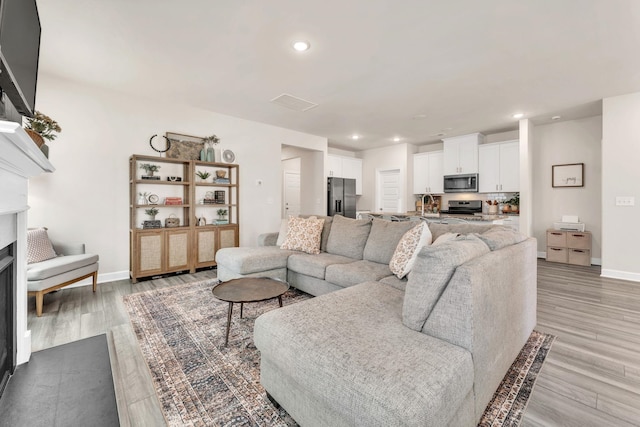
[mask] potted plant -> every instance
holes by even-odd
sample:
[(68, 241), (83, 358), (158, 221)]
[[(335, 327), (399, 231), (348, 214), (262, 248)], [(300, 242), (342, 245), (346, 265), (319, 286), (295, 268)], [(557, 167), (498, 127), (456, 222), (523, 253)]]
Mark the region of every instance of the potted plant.
[(159, 171), (160, 167), (159, 165), (152, 164), (148, 163), (144, 163), (139, 166), (140, 168), (145, 170), (147, 176), (152, 177), (154, 173), (155, 172)]
[(58, 136), (55, 134), (61, 132), (61, 127), (57, 122), (48, 116), (38, 111), (35, 111), (34, 117), (27, 118), (26, 121), (25, 130), (40, 148), (44, 143), (44, 139), (52, 141)]
[(145, 212), (149, 216), (151, 220), (155, 220), (155, 216), (159, 213), (159, 210), (157, 208), (153, 207), (153, 208), (146, 209)]
[(207, 181), (205, 180), (211, 176), (211, 175), (209, 172), (205, 171), (197, 171), (196, 174), (202, 181)]
[(227, 223), (227, 217), (228, 213), (227, 209), (218, 209), (217, 212), (218, 218), (219, 218), (217, 222), (223, 224)]
[(509, 203), (511, 206), (511, 212), (516, 213), (520, 212), (519, 211), (519, 200), (520, 202), (519, 196), (519, 192), (517, 193), (515, 193), (513, 197), (509, 200), (506, 202)]

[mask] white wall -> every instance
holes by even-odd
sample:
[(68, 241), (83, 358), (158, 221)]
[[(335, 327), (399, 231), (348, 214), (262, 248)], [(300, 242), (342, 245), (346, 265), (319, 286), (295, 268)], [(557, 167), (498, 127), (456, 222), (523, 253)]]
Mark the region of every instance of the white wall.
[[(640, 228), (638, 224), (640, 215), (640, 92), (631, 94), (603, 99), (602, 179), (602, 217), (603, 221), (602, 256), (602, 276), (640, 281)], [(629, 207), (615, 206), (616, 196), (635, 196), (635, 206)]]
[[(598, 264), (602, 255), (602, 244), (601, 185), (602, 179), (601, 162), (602, 116), (536, 126), (533, 138), (533, 190), (532, 217), (533, 237), (538, 238), (538, 252), (546, 252), (546, 230), (553, 227), (553, 223), (561, 220), (562, 215), (578, 215), (588, 231), (592, 232), (592, 260)], [(570, 188), (552, 188), (551, 179), (552, 165), (564, 164), (584, 162), (584, 187)]]
[[(282, 185), (281, 166), (281, 144), (319, 150), (324, 154), (327, 150), (327, 139), (315, 136), (193, 108), (121, 94), (40, 74), (38, 89), (38, 109), (58, 120), (63, 130), (58, 139), (50, 143), (50, 160), (57, 169), (55, 173), (34, 178), (30, 183), (29, 205), (29, 226), (48, 226), (52, 238), (73, 242), (86, 242), (88, 251), (100, 254), (100, 274), (103, 279), (119, 277), (129, 269), (128, 157), (132, 154), (156, 155), (147, 142), (153, 134), (163, 135), (167, 131), (192, 135), (209, 135), (214, 133), (221, 138), (220, 148), (234, 150), (240, 169), (240, 245), (255, 245), (258, 234), (279, 229)], [(263, 180), (259, 187), (256, 180)]]

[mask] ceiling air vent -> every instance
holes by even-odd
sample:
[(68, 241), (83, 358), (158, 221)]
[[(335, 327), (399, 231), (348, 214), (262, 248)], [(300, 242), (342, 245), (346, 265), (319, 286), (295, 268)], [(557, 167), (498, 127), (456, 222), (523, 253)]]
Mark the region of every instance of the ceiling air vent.
[(291, 95), (287, 94), (282, 94), (270, 100), (270, 102), (297, 111), (306, 111), (311, 109), (317, 106), (318, 104), (313, 103)]

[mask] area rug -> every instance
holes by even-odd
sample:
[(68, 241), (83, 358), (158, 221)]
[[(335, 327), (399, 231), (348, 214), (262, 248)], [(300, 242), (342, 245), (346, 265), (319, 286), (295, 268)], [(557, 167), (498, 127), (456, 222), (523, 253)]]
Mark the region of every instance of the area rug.
[[(239, 318), (239, 310), (234, 310), (228, 346), (223, 346), (228, 304), (215, 299), (210, 292), (216, 280), (208, 280), (125, 296), (124, 300), (131, 322), (150, 372), (167, 423), (171, 426), (191, 425), (196, 426), (222, 425), (245, 426), (296, 426), (295, 421), (281, 408), (273, 407), (260, 383), (259, 353), (253, 343), (253, 327), (255, 319), (263, 313), (278, 307), (277, 300), (245, 304), (243, 320)], [(480, 426), (518, 425), (525, 408), (536, 377), (554, 338), (535, 331), (514, 363), (486, 411)], [(292, 288), (283, 297), (283, 305), (289, 305), (312, 297)]]

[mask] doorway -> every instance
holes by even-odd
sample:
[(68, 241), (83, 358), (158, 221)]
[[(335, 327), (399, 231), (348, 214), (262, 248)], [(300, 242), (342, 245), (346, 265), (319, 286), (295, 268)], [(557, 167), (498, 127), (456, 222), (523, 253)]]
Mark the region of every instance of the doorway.
[(402, 195), (403, 193), (400, 169), (392, 169), (388, 170), (377, 170), (376, 177), (376, 212), (402, 213), (404, 212), (402, 200)]
[(301, 194), (300, 177), (300, 173), (286, 171), (284, 172), (283, 213), (283, 218), (288, 218), (290, 215), (295, 216), (300, 216), (300, 198)]

